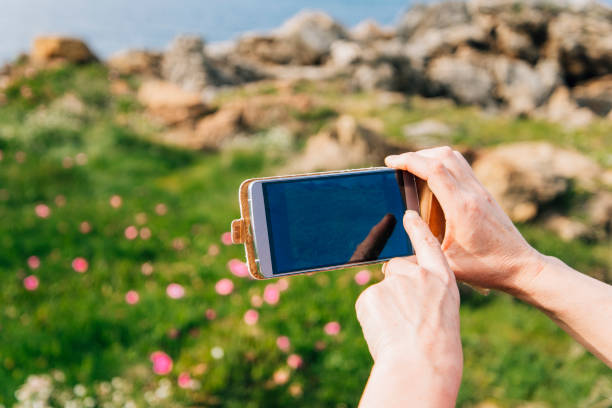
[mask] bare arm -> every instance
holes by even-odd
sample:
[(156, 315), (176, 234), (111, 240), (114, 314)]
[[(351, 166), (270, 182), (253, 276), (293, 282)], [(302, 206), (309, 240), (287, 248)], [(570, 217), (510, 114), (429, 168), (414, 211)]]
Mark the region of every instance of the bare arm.
[(572, 269), (557, 259), (540, 254), (526, 242), (500, 207), (476, 178), (466, 160), (458, 153), (447, 147), (443, 147), (387, 157), (386, 164), (390, 167), (407, 170), (426, 180), (440, 202), (446, 217), (446, 233), (442, 248), (451, 268), (458, 279), (471, 284), (505, 291), (541, 309), (573, 337), (612, 368), (612, 287)]

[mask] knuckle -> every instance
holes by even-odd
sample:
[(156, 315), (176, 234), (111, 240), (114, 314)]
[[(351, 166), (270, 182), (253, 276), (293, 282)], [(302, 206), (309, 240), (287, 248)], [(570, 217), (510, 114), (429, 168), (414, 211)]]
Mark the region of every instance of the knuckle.
[(432, 173), (433, 173), (439, 176), (444, 174), (446, 173), (446, 169), (442, 161), (437, 160), (432, 163), (431, 168)]
[(440, 152), (443, 157), (452, 157), (454, 156), (453, 151), (449, 146), (444, 146), (440, 147)]

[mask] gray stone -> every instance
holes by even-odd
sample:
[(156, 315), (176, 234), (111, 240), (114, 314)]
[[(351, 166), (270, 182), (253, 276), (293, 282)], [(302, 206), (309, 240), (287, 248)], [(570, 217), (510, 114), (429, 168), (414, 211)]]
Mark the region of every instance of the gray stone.
[(490, 73), (486, 70), (467, 60), (448, 56), (435, 59), (430, 65), (427, 71), (428, 77), (432, 80), (442, 85), (447, 91), (457, 102), (465, 104), (476, 104), (484, 106), (492, 105), (493, 101), (492, 97), (495, 83)]

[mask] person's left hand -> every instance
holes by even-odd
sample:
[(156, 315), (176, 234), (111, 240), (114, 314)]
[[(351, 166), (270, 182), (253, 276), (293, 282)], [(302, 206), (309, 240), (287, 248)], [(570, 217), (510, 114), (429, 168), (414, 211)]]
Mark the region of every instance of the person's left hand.
[[(413, 211), (408, 211), (404, 217), (404, 226), (415, 250), (416, 257), (395, 258), (388, 262), (384, 269), (385, 277), (383, 281), (368, 288), (360, 295), (356, 303), (356, 313), (375, 365), (362, 400), (363, 405), (383, 406), (390, 402), (401, 407), (400, 401), (413, 404), (417, 401), (434, 406), (453, 406), (461, 380), (463, 362), (459, 326), (459, 293), (453, 273), (450, 269), (438, 242), (422, 219)], [(400, 395), (388, 389), (394, 381), (400, 381)], [(381, 400), (382, 394), (387, 394), (394, 399)]]

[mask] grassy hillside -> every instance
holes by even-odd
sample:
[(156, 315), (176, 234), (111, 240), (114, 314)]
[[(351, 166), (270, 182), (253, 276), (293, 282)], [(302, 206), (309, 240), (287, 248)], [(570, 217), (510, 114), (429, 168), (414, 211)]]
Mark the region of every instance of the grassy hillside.
[[(318, 406), (343, 407), (356, 406), (372, 363), (354, 313), (354, 301), (363, 288), (354, 281), (355, 269), (284, 279), (282, 284), (254, 281), (232, 275), (228, 269), (230, 259), (243, 259), (242, 247), (224, 245), (220, 238), (239, 213), (236, 193), (239, 183), (245, 178), (272, 173), (286, 156), (254, 147), (215, 154), (187, 151), (155, 143), (158, 128), (148, 123), (133, 95), (112, 96), (106, 68), (96, 64), (83, 67), (66, 66), (21, 80), (5, 91), (6, 102), (0, 109), (0, 406), (11, 407), (17, 400), (45, 400), (52, 406), (144, 406)], [(464, 290), (461, 309), (465, 367), (458, 406), (471, 407), (486, 402), (508, 407), (534, 401), (546, 407), (612, 407), (612, 382), (609, 369), (574, 342), (541, 313), (504, 295), (483, 296)], [(368, 94), (343, 96), (329, 85), (324, 93), (317, 84), (303, 83), (295, 91), (315, 95), (327, 108), (306, 117), (314, 128), (322, 126), (339, 110), (380, 120), (390, 137), (400, 138), (400, 124), (428, 117), (442, 117), (456, 128), (449, 142), (478, 147), (518, 139), (547, 139), (577, 148), (603, 161), (612, 153), (612, 125), (597, 124), (585, 131), (565, 131), (556, 125), (488, 116), (471, 109), (416, 99), (381, 109)], [(534, 245), (586, 271), (600, 274), (611, 266), (609, 243), (565, 243), (534, 225), (520, 226)], [(161, 350), (174, 361), (169, 375), (155, 375), (149, 356)], [(267, 287), (270, 292), (280, 291), (280, 301), (260, 302)], [(223, 278), (233, 282), (233, 292), (223, 296), (220, 283)], [(325, 333), (328, 322), (340, 323), (338, 335)], [(222, 95), (220, 101), (245, 96), (244, 91)], [(172, 284), (182, 285), (184, 296), (167, 288)], [(267, 85), (247, 92), (275, 92)], [(373, 282), (381, 277), (377, 267), (372, 267)]]

